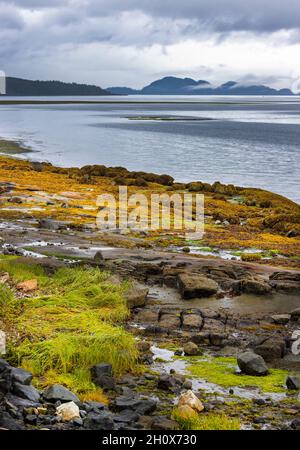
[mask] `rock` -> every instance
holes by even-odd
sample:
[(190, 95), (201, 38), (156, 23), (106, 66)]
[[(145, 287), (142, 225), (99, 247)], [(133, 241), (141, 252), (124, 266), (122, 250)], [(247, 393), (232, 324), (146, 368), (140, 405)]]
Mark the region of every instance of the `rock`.
[(166, 329), (175, 330), (180, 328), (181, 324), (181, 320), (180, 315), (172, 314), (166, 314), (166, 313), (162, 315), (160, 320), (159, 322), (159, 326)]
[(9, 197), (8, 202), (17, 204), (21, 204), (23, 203), (22, 198), (15, 196), (14, 196), (10, 198)]
[(262, 356), (256, 354), (250, 351), (248, 351), (238, 355), (237, 360), (238, 365), (241, 371), (247, 375), (260, 376), (266, 375), (268, 373), (268, 369)]
[(95, 260), (93, 261), (100, 262), (98, 261), (103, 261), (104, 259), (103, 255), (101, 251), (97, 251), (96, 254), (95, 254), (93, 259)]
[(198, 345), (205, 344), (209, 344), (210, 342), (210, 333), (206, 332), (200, 332), (202, 333), (194, 334), (193, 334), (191, 338), (193, 342), (197, 344)]
[(198, 398), (192, 391), (193, 390), (188, 390), (188, 391), (181, 394), (179, 398), (178, 405), (178, 407), (188, 406), (189, 407), (193, 410), (199, 412), (203, 411), (204, 407), (202, 403)]
[(175, 421), (166, 417), (160, 417), (155, 417), (154, 422), (153, 420), (152, 427), (150, 427), (154, 430), (161, 430), (170, 431), (178, 429), (178, 423)]
[(291, 423), (291, 428), (295, 430), (300, 430), (300, 419), (294, 419)]
[(43, 391), (43, 397), (46, 401), (53, 402), (59, 401), (64, 402), (70, 402), (72, 401), (79, 404), (79, 400), (77, 396), (73, 393), (63, 386), (58, 384), (54, 384)]
[(33, 414), (29, 414), (25, 416), (24, 421), (27, 424), (32, 426), (36, 426), (38, 421), (38, 419), (37, 415)]
[(174, 355), (177, 356), (183, 356), (181, 355), (185, 352), (184, 351), (183, 349), (177, 349), (176, 351), (175, 349)]
[(290, 321), (291, 317), (291, 315), (289, 314), (277, 314), (279, 315), (275, 315), (271, 316), (271, 318), (275, 324), (281, 325), (285, 325), (286, 324)]
[(135, 316), (135, 320), (140, 323), (149, 323), (154, 324), (158, 322), (158, 318), (159, 312), (154, 310), (145, 308), (146, 309), (141, 309)]
[(192, 389), (192, 382), (189, 380), (185, 380), (182, 386), (183, 389), (187, 389), (188, 390)]
[(56, 410), (57, 415), (61, 417), (63, 421), (67, 421), (67, 422), (77, 418), (80, 418), (80, 414), (79, 407), (72, 401), (70, 402), (64, 403), (57, 407)]
[(209, 341), (212, 346), (216, 346), (219, 347), (223, 345), (223, 342), (227, 337), (228, 336), (220, 333), (210, 333), (209, 337)]
[(13, 430), (21, 430), (24, 428), (6, 412), (1, 412), (0, 417), (0, 426), (2, 429)]
[(91, 377), (93, 382), (98, 386), (102, 387), (103, 389), (110, 390), (115, 388), (115, 381), (112, 374), (112, 365), (107, 363), (102, 363), (96, 365), (91, 368)]
[(33, 280), (29, 280), (22, 282), (18, 283), (16, 287), (18, 288), (16, 289), (23, 291), (24, 293), (31, 292), (36, 290), (38, 286), (37, 280), (35, 279), (31, 279)]
[(152, 399), (142, 399), (138, 396), (131, 392), (120, 396), (115, 399), (115, 410), (120, 411), (128, 409), (133, 410), (142, 415), (149, 414), (155, 411), (156, 407), (156, 401)]
[(40, 219), (38, 224), (41, 229), (44, 229), (56, 231), (60, 228), (59, 222), (54, 221), (50, 219)]
[(5, 394), (11, 390), (12, 384), (11, 368), (7, 362), (2, 359), (0, 359), (0, 392), (4, 394)]
[(146, 300), (149, 290), (148, 288), (134, 281), (132, 285), (125, 294), (125, 298), (127, 305), (128, 308), (132, 309), (138, 307), (144, 306), (146, 302)]
[(265, 295), (271, 292), (272, 289), (270, 285), (262, 278), (260, 278), (256, 277), (258, 278), (245, 279), (241, 281), (241, 291), (249, 294), (260, 295)]
[(89, 430), (112, 430), (114, 429), (114, 425), (113, 416), (110, 412), (104, 411), (102, 411), (98, 413), (89, 413), (84, 421), (84, 428), (88, 429)]
[(198, 346), (193, 342), (187, 342), (184, 346), (184, 351), (185, 355), (190, 356), (198, 355), (200, 353), (199, 350)]
[(119, 414), (117, 415), (113, 418), (115, 422), (127, 423), (136, 422), (139, 417), (139, 416), (135, 411), (129, 410), (124, 410)]
[(157, 384), (158, 389), (173, 391), (177, 388), (177, 380), (171, 375), (166, 374), (162, 374), (159, 378)]
[(254, 350), (255, 350), (255, 353), (263, 357), (265, 361), (274, 361), (272, 360), (283, 358), (286, 352), (286, 346), (285, 341), (276, 340), (272, 339), (269, 339), (264, 342), (261, 344), (256, 346)]
[(183, 317), (182, 326), (183, 330), (190, 331), (200, 331), (203, 326), (203, 319), (200, 314), (184, 314)]
[(33, 377), (31, 373), (24, 370), (25, 369), (17, 368), (13, 368), (11, 369), (12, 381), (15, 382), (26, 385), (30, 385), (31, 382)]
[(299, 390), (300, 388), (300, 378), (296, 376), (293, 376), (289, 375), (286, 380), (286, 385), (289, 390)]
[(218, 289), (218, 284), (214, 281), (206, 277), (207, 276), (191, 273), (183, 273), (178, 275), (178, 281), (179, 289), (183, 298), (186, 299), (196, 298), (209, 297), (217, 293)]
[(147, 341), (138, 341), (137, 346), (139, 352), (142, 353), (146, 353), (150, 351), (151, 347), (151, 343)]
[(294, 321), (298, 321), (300, 318), (300, 308), (296, 308), (298, 309), (293, 309), (295, 310), (291, 311), (290, 316), (291, 314), (291, 320)]
[(22, 398), (26, 399), (32, 402), (39, 402), (40, 398), (40, 394), (39, 391), (32, 386), (29, 386), (14, 382), (13, 387), (13, 393), (18, 396)]

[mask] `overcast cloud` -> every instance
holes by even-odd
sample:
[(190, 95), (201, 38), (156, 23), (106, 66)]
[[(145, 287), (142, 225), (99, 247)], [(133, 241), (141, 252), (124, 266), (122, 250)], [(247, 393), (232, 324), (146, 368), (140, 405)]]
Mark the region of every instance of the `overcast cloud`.
[(202, 0), (0, 0), (0, 69), (11, 75), (36, 79), (58, 79), (94, 83), (102, 86), (125, 85), (140, 87), (158, 77), (166, 75), (189, 76), (199, 79), (207, 79), (216, 84), (232, 79), (244, 82), (264, 82), (276, 87), (290, 87), (294, 79), (300, 77), (300, 0)]

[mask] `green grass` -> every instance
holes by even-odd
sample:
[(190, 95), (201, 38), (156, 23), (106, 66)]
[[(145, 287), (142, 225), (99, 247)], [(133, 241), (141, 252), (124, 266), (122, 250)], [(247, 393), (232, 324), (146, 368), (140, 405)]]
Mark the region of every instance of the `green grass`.
[(237, 419), (228, 417), (223, 414), (211, 414), (191, 412), (188, 414), (182, 414), (176, 407), (172, 414), (172, 419), (178, 423), (181, 430), (239, 430), (241, 426), (240, 421)]
[(109, 273), (103, 272), (96, 268), (60, 268), (51, 276), (47, 275), (43, 268), (36, 264), (26, 265), (15, 260), (0, 259), (0, 272), (8, 272), (13, 283), (33, 279), (38, 280), (38, 289), (30, 297), (16, 298), (10, 288), (0, 285), (0, 303), (3, 322), (13, 321), (15, 341), (8, 340), (9, 360), (13, 363), (21, 365), (39, 378), (36, 382), (44, 386), (57, 382), (61, 382), (76, 392), (96, 398), (99, 392), (90, 379), (89, 369), (92, 365), (103, 362), (111, 363), (116, 376), (137, 369), (138, 354), (134, 337), (123, 329), (122, 324), (129, 314), (123, 295), (129, 286), (128, 282), (117, 285), (109, 282)]
[(225, 388), (255, 386), (264, 392), (278, 392), (276, 393), (285, 392), (285, 388), (284, 388), (287, 371), (276, 369), (270, 369), (270, 375), (259, 377), (235, 373), (237, 366), (236, 358), (232, 357), (210, 357), (202, 358), (192, 357), (187, 359), (191, 363), (187, 368), (193, 376), (200, 378), (212, 383), (225, 387)]

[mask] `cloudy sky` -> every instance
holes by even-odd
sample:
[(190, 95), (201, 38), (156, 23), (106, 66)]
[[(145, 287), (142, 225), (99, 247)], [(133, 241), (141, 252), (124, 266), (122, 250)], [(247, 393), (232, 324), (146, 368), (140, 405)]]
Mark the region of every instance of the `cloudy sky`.
[(66, 81), (88, 82), (102, 86), (124, 85), (139, 88), (157, 78), (168, 75), (188, 76), (198, 79), (206, 79), (216, 84), (231, 80), (245, 82), (263, 82), (275, 87), (298, 87), (300, 76), (300, 0), (107, 0), (0, 0), (0, 69), (10, 75), (34, 79), (60, 79)]

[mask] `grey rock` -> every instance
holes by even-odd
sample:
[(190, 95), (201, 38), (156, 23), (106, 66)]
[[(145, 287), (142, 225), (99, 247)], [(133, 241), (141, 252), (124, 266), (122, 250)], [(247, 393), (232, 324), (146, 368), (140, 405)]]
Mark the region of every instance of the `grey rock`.
[(296, 376), (293, 376), (289, 375), (286, 380), (286, 385), (289, 390), (299, 390), (300, 388), (300, 378)]
[(196, 298), (209, 297), (217, 293), (218, 289), (218, 284), (214, 280), (210, 279), (205, 276), (200, 274), (188, 273), (183, 273), (178, 275), (178, 286), (183, 298), (186, 299)]
[(31, 373), (20, 368), (12, 368), (11, 372), (13, 384), (15, 382), (26, 385), (30, 385), (31, 382), (33, 377)]
[(110, 412), (104, 411), (97, 413), (89, 413), (84, 421), (84, 428), (88, 429), (89, 430), (112, 430), (114, 429), (114, 425), (113, 416)]
[(59, 401), (63, 402), (67, 402), (74, 401), (75, 403), (79, 403), (79, 400), (77, 396), (73, 393), (63, 386), (58, 384), (56, 384), (46, 388), (43, 392), (43, 397), (46, 401), (53, 402)]
[(268, 371), (268, 369), (264, 360), (261, 356), (254, 353), (250, 351), (248, 351), (238, 355), (237, 360), (238, 365), (241, 371), (246, 374), (250, 375), (259, 376), (267, 375)]
[(25, 385), (15, 382), (13, 386), (13, 393), (18, 396), (27, 400), (34, 402), (39, 402), (40, 398), (40, 394), (38, 390), (32, 386), (29, 386)]

